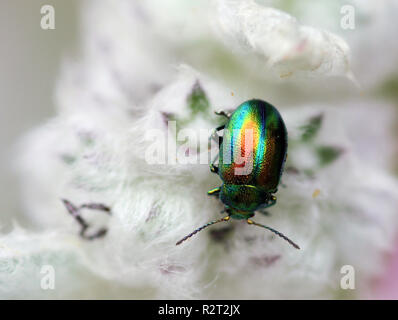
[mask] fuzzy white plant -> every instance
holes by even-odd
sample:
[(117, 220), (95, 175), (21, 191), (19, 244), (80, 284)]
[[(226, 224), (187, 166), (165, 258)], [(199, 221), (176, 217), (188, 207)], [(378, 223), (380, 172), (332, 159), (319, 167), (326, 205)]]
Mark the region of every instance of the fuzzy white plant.
[(349, 66), (349, 49), (347, 43), (337, 35), (321, 30), (307, 26), (300, 25), (296, 19), (289, 14), (273, 8), (261, 6), (253, 0), (246, 1), (232, 0), (220, 1), (219, 12), (220, 29), (224, 33), (228, 44), (237, 44), (244, 50), (250, 52), (252, 56), (256, 54), (263, 58), (265, 65), (271, 66), (278, 72), (281, 77), (290, 77), (295, 73), (333, 75), (347, 75), (352, 76)]
[[(281, 231), (301, 245), (300, 252), (267, 231), (235, 220), (202, 232), (180, 246), (175, 246), (176, 241), (203, 224), (220, 216), (222, 203), (207, 196), (206, 191), (221, 184), (220, 178), (210, 172), (207, 164), (149, 164), (146, 157), (148, 148), (153, 142), (146, 133), (156, 129), (169, 135), (167, 120), (176, 120), (179, 127), (195, 130), (214, 128), (217, 122), (213, 110), (233, 109), (250, 96), (269, 101), (266, 92), (260, 94), (254, 88), (261, 88), (273, 72), (279, 70), (281, 59), (305, 37), (311, 45), (288, 61), (289, 72), (303, 72), (315, 76), (339, 73), (347, 76), (349, 48), (341, 38), (329, 33), (319, 42), (317, 36), (326, 32), (303, 28), (288, 14), (253, 2), (223, 1), (216, 2), (156, 1), (140, 2), (88, 1), (83, 7), (83, 55), (79, 63), (67, 62), (63, 69), (57, 92), (57, 116), (28, 134), (20, 144), (19, 166), (27, 229), (18, 228), (0, 237), (0, 297), (5, 298), (67, 298), (239, 298), (243, 299), (280, 298), (334, 298), (344, 294), (340, 287), (340, 267), (349, 264), (356, 268), (356, 297), (366, 296), (371, 290), (371, 279), (381, 271), (383, 254), (389, 250), (397, 228), (398, 183), (389, 172), (389, 151), (394, 143), (389, 130), (394, 110), (382, 102), (365, 102), (357, 98), (346, 101), (338, 108), (331, 103), (310, 102), (279, 107), (289, 132), (289, 157), (278, 194), (278, 203), (267, 216), (259, 214), (255, 219)], [(78, 205), (93, 202), (102, 203), (112, 208), (111, 218), (100, 212), (85, 210), (84, 217), (96, 228), (107, 226), (108, 232), (105, 237), (92, 241), (81, 240), (77, 223), (67, 212), (60, 199), (67, 199)], [(55, 290), (43, 290), (40, 285), (42, 265), (53, 265), (55, 272)], [(226, 56), (228, 71), (219, 66), (218, 74), (210, 71), (212, 66), (226, 62), (215, 58), (214, 51)], [(324, 68), (322, 73), (311, 71), (315, 60), (328, 62), (333, 68)], [(241, 46), (243, 40), (249, 53), (231, 52), (229, 48)], [(243, 90), (234, 89), (239, 74), (247, 83)], [(242, 57), (261, 53), (261, 60), (241, 62)], [(286, 44), (279, 49), (267, 47), (270, 40)], [(252, 72), (260, 63), (264, 71), (254, 78)], [(256, 20), (255, 29), (247, 24)], [(222, 23), (222, 33), (216, 26)], [(191, 146), (190, 155), (197, 150)]]

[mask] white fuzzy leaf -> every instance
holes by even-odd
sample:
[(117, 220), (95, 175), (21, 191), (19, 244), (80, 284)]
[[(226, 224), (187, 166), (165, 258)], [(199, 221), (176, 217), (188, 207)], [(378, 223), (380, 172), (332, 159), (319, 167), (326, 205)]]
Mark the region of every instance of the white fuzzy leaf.
[(220, 0), (218, 8), (220, 32), (226, 43), (235, 48), (260, 56), (264, 63), (264, 68), (272, 68), (282, 77), (288, 77), (298, 73), (309, 75), (342, 75), (351, 76), (349, 60), (350, 52), (348, 45), (342, 38), (329, 32), (306, 26), (302, 26), (295, 18), (284, 12), (273, 8), (263, 6), (252, 0), (247, 1), (231, 0)]

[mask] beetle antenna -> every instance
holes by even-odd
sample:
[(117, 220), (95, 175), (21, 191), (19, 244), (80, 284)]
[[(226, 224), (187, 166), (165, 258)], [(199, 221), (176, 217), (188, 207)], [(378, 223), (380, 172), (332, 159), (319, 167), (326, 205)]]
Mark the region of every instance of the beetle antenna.
[(294, 247), (297, 249), (300, 249), (300, 247), (295, 243), (283, 234), (272, 228), (261, 224), (257, 223), (250, 219), (247, 219), (247, 223), (251, 225), (254, 225), (265, 228), (274, 233), (288, 242)]
[(230, 220), (230, 216), (227, 216), (220, 219), (212, 221), (206, 224), (195, 230), (191, 233), (186, 236), (177, 242), (176, 245), (178, 245), (180, 244), (200, 231), (214, 224), (225, 221), (229, 221)]

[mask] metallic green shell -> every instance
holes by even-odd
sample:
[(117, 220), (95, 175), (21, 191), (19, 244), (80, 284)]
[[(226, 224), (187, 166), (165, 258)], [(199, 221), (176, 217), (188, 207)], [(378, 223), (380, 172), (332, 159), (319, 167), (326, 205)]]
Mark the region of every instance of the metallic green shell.
[(287, 131), (283, 120), (277, 109), (268, 103), (261, 100), (254, 99), (244, 102), (234, 111), (225, 127), (223, 141), (220, 147), (219, 160), (219, 174), (225, 185), (244, 185), (255, 186), (262, 192), (271, 193), (276, 192), (283, 169), (286, 158), (287, 150)]

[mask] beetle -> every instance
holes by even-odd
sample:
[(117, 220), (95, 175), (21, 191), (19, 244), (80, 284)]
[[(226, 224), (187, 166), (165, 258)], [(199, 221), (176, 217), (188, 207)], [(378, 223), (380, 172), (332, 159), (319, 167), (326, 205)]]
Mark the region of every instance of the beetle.
[[(297, 249), (300, 249), (298, 245), (278, 231), (270, 227), (256, 222), (251, 219), (255, 214), (256, 210), (263, 209), (275, 205), (277, 188), (280, 181), (287, 155), (287, 131), (283, 119), (276, 108), (263, 100), (254, 99), (243, 102), (231, 115), (223, 111), (215, 113), (227, 118), (227, 123), (215, 129), (211, 138), (220, 138), (219, 154), (210, 164), (210, 171), (218, 175), (223, 182), (221, 186), (208, 191), (208, 195), (218, 197), (225, 206), (225, 211), (228, 215), (220, 219), (212, 221), (198, 228), (177, 242), (178, 245), (202, 230), (216, 223), (231, 221), (229, 219), (245, 220), (248, 224), (265, 228), (276, 234), (288, 242)], [(224, 129), (223, 137), (219, 137), (217, 133)], [(218, 167), (214, 164), (219, 157)]]

